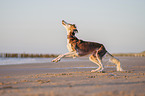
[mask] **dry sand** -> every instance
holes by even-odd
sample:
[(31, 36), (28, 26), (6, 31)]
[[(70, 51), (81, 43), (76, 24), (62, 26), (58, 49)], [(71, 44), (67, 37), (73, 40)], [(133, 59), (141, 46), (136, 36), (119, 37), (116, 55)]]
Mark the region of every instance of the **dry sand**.
[[(94, 67), (98, 66), (94, 64), (88, 60), (84, 58), (84, 61), (74, 61), (54, 63), (33, 64), (11, 65), (6, 65), (0, 66), (0, 96), (145, 96), (145, 57), (119, 57), (122, 63), (124, 69), (128, 71), (121, 72), (117, 72), (114, 65), (105, 65), (105, 73), (91, 73), (90, 71), (95, 68), (88, 68), (90, 67)], [(80, 67), (82, 68), (77, 68)]]

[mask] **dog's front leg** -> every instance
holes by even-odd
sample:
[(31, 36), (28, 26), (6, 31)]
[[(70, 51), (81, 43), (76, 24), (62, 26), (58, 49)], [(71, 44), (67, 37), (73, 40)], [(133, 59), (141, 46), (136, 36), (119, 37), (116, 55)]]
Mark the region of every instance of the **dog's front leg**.
[(56, 58), (52, 60), (52, 62), (56, 62), (56, 63), (61, 60), (62, 57), (63, 59), (64, 55), (63, 53), (62, 55), (60, 55)]
[(67, 52), (69, 53), (62, 54), (60, 55), (56, 58), (51, 61), (53, 62), (57, 62), (61, 60), (61, 58), (66, 57), (71, 57), (78, 56), (76, 52)]

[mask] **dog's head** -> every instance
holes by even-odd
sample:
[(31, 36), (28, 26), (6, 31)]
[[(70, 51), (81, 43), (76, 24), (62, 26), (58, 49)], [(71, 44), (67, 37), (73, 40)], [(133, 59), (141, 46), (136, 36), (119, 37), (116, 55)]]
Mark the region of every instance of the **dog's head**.
[(66, 29), (68, 33), (68, 34), (72, 32), (77, 33), (78, 33), (78, 31), (75, 25), (76, 24), (71, 24), (66, 22), (63, 20), (62, 19), (62, 24)]

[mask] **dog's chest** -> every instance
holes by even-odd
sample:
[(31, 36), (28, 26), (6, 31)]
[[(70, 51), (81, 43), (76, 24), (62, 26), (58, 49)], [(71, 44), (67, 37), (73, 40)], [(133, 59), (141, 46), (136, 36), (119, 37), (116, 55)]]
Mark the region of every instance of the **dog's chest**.
[(70, 52), (75, 50), (74, 49), (72, 46), (72, 45), (69, 41), (69, 39), (67, 39), (67, 47)]

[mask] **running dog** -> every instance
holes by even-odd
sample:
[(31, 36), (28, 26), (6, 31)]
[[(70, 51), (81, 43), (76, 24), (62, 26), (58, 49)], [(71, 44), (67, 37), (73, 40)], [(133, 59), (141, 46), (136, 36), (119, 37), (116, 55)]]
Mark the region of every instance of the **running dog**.
[(84, 41), (79, 39), (74, 35), (79, 32), (78, 31), (75, 25), (76, 24), (72, 24), (65, 22), (63, 19), (62, 21), (62, 25), (66, 28), (67, 32), (67, 47), (69, 51), (69, 52), (58, 56), (58, 57), (52, 60), (52, 62), (56, 62), (60, 61), (63, 57), (78, 57), (88, 55), (90, 54), (89, 59), (91, 61), (99, 66), (97, 69), (90, 71), (93, 72), (102, 72), (104, 68), (102, 63), (102, 59), (104, 56), (104, 55), (108, 54), (108, 55), (110, 59), (109, 59), (112, 63), (116, 64), (117, 68), (117, 71), (123, 71), (123, 68), (122, 70), (121, 65), (119, 59), (116, 58), (109, 53), (105, 48), (103, 44), (92, 42)]

